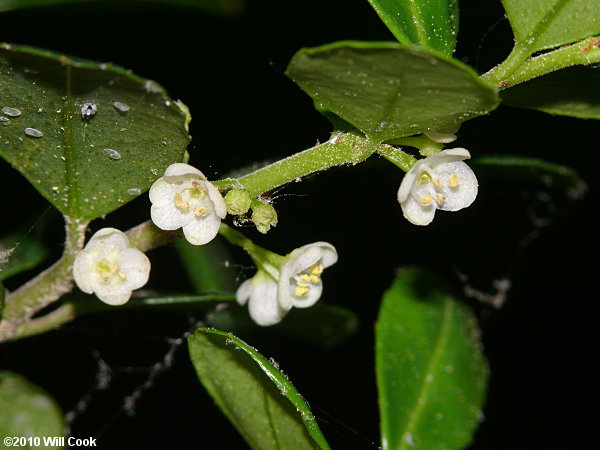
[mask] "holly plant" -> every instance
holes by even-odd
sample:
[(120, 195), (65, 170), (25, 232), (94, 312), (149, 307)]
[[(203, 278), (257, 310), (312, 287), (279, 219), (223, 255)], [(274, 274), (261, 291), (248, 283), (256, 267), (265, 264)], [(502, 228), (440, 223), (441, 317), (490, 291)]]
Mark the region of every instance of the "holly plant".
[[(487, 223), (482, 204), (494, 186), (527, 183), (550, 185), (570, 201), (582, 198), (587, 187), (572, 168), (538, 158), (536, 151), (517, 157), (511, 149), (490, 156), (484, 139), (469, 138), (479, 127), (511, 115), (538, 117), (543, 114), (600, 120), (597, 65), (600, 61), (600, 5), (594, 0), (501, 0), (515, 43), (508, 55), (487, 52), (493, 64), (485, 71), (453, 56), (462, 37), (458, 0), (363, 0), (363, 8), (388, 40), (314, 42), (310, 23), (302, 24), (307, 43), (320, 45), (298, 49), (284, 68), (271, 63), (287, 89), (271, 95), (299, 99), (309, 123), (327, 123), (328, 132), (309, 148), (293, 139), (283, 143), (267, 138), (268, 124), (263, 122), (264, 143), (246, 142), (242, 123), (252, 120), (254, 104), (229, 104), (227, 115), (219, 113), (220, 104), (198, 101), (212, 89), (205, 83), (178, 85), (171, 79), (153, 81), (113, 63), (91, 61), (98, 53), (67, 56), (61, 46), (49, 50), (15, 42), (6, 31), (0, 50), (0, 168), (18, 188), (5, 187), (4, 234), (0, 238), (0, 352), (32, 354), (58, 332), (76, 342), (77, 324), (92, 320), (105, 334), (124, 312), (134, 322), (153, 314), (189, 318), (172, 350), (186, 344), (191, 362), (184, 369), (204, 388), (186, 392), (196, 410), (232, 424), (251, 449), (341, 448), (322, 411), (313, 407), (314, 392), (306, 393), (301, 386), (322, 381), (340, 398), (368, 388), (357, 380), (352, 388), (337, 386), (331, 367), (311, 360), (349, 347), (347, 375), (374, 364), (372, 409), (378, 408), (379, 437), (373, 436), (369, 445), (386, 449), (463, 449), (471, 445), (484, 413), (489, 374), (479, 323), (505, 301), (511, 280), (496, 282), (497, 294), (485, 295), (472, 286), (463, 271), (461, 249), (470, 232), (487, 234), (477, 252), (481, 269), (493, 259), (487, 247), (511, 231)], [(73, 419), (96, 407), (90, 397), (65, 415), (74, 402), (41, 376), (20, 375), (5, 362), (0, 377), (0, 436), (34, 447), (47, 437), (81, 437)], [(168, 2), (153, 1), (151, 7), (179, 18), (223, 25), (251, 19), (254, 6), (235, 1), (183, 0)], [(81, 14), (80, 2), (59, 0), (0, 1), (0, 21), (13, 17), (40, 20), (40, 14)], [(205, 62), (201, 70), (218, 79), (220, 68), (201, 55), (205, 45), (233, 55), (237, 51), (226, 43), (204, 41), (176, 50)], [(228, 122), (230, 144), (215, 148), (204, 140), (218, 121)], [(274, 361), (291, 357), (299, 346), (311, 349), (302, 357), (310, 370), (296, 372)], [(173, 363), (171, 352), (149, 374), (150, 383), (126, 398), (131, 404)], [(289, 118), (287, 129), (313, 142), (318, 132)], [(253, 145), (286, 149), (266, 162)], [(168, 70), (185, 76), (191, 62), (183, 56)], [(269, 110), (273, 118), (295, 113), (292, 99), (289, 107)], [(80, 29), (71, 39), (101, 39), (91, 31)], [(61, 215), (64, 231), (43, 232)], [(385, 274), (388, 289), (379, 289), (370, 278)], [(219, 432), (204, 428), (202, 438), (220, 442)], [(346, 27), (344, 37), (362, 36), (361, 29)], [(241, 64), (236, 77), (255, 77)], [(157, 66), (164, 49), (147, 56)], [(513, 203), (497, 201), (494, 208), (510, 210)], [(126, 339), (119, 345), (124, 354), (133, 354)], [(83, 369), (74, 362), (69, 369), (77, 378)], [(552, 132), (559, 135), (563, 122), (558, 117)], [(147, 3), (132, 2), (130, 8), (147, 8)], [(327, 25), (342, 28), (344, 17)], [(25, 180), (38, 192), (24, 192)], [(121, 7), (108, 3), (102, 13)]]

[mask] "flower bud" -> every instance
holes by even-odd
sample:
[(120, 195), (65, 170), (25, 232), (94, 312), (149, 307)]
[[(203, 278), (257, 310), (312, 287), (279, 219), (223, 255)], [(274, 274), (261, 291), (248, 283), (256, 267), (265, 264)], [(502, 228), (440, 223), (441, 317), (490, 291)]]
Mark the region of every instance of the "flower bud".
[(274, 208), (270, 204), (260, 203), (253, 207), (252, 220), (256, 227), (259, 232), (266, 234), (270, 229), (272, 227), (276, 226), (278, 222), (278, 217), (276, 212)]
[(242, 215), (246, 213), (250, 208), (251, 204), (251, 197), (247, 192), (243, 190), (233, 189), (228, 192), (224, 198), (227, 206), (227, 210), (229, 214), (234, 215)]

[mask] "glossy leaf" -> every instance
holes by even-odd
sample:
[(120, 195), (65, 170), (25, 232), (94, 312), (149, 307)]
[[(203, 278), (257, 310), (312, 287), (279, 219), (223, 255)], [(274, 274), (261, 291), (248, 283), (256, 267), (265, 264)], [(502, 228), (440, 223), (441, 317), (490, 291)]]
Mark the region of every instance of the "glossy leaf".
[(502, 0), (505, 9), (515, 35), (516, 45), (528, 48), (530, 53), (540, 50), (554, 48), (564, 44), (568, 44), (600, 33), (600, 10), (597, 0)]
[(540, 185), (549, 188), (556, 188), (565, 192), (570, 198), (578, 199), (584, 196), (588, 188), (584, 180), (580, 178), (576, 171), (570, 167), (545, 161), (540, 159), (517, 156), (488, 156), (473, 160), (472, 163), (478, 175), (482, 177), (496, 178), (500, 180), (514, 182), (521, 182), (532, 185)]
[(72, 59), (56, 54), (27, 47), (4, 45), (0, 49), (0, 110), (3, 117), (0, 127), (0, 155), (24, 175), (43, 196), (64, 214), (75, 218), (92, 219), (110, 212), (143, 193), (170, 164), (182, 161), (189, 138), (186, 129), (186, 115), (178, 105), (170, 100), (164, 90), (156, 84), (115, 66)]
[(231, 334), (208, 328), (199, 328), (188, 340), (191, 359), (200, 380), (220, 408), (253, 449), (298, 450), (302, 449), (329, 448), (307, 404), (292, 384), (278, 369), (273, 363), (247, 344)]
[[(64, 436), (66, 427), (61, 410), (52, 398), (40, 388), (18, 375), (8, 371), (0, 371), (0, 443), (7, 437), (39, 437), (43, 441), (43, 437), (55, 437)], [(55, 448), (43, 446), (24, 446), (28, 448)]]
[(471, 69), (459, 62), (443, 55), (422, 49), (391, 43), (340, 42), (321, 47), (301, 50), (292, 59), (287, 70), (288, 76), (316, 101), (375, 140), (382, 141), (454, 125), (474, 117), (485, 114), (497, 106), (497, 93), (487, 84), (481, 81)]
[(355, 127), (332, 112), (323, 106), (320, 102), (315, 100), (313, 104), (316, 110), (329, 120), (329, 121), (333, 126), (333, 131), (344, 132), (349, 132), (357, 130)]
[(549, 113), (587, 119), (600, 119), (600, 76), (598, 67), (578, 67), (569, 68), (554, 72), (502, 91), (501, 96), (504, 103), (513, 106), (534, 109)]
[(33, 8), (75, 3), (98, 3), (122, 5), (124, 3), (144, 3), (149, 4), (154, 3), (194, 7), (213, 14), (226, 15), (235, 14), (239, 13), (244, 6), (244, 0), (126, 0), (128, 2), (116, 0), (0, 0), (0, 11), (6, 11), (25, 8)]
[(369, 0), (369, 2), (386, 25), (398, 40), (404, 44), (418, 44), (451, 56), (454, 51), (458, 26), (458, 0)]
[(4, 280), (18, 273), (35, 267), (44, 260), (47, 254), (47, 250), (40, 241), (30, 236), (21, 236), (11, 236), (0, 239), (0, 281)]
[(427, 271), (414, 267), (403, 270), (383, 298), (376, 327), (376, 364), (383, 449), (412, 449), (413, 448), (454, 450), (464, 448), (470, 441), (480, 418), (487, 380), (487, 367), (481, 351), (478, 328), (472, 311), (453, 298), (451, 292), (439, 277)]
[(237, 287), (236, 279), (237, 271), (227, 267), (225, 262), (229, 260), (229, 256), (226, 248), (220, 240), (213, 240), (209, 244), (201, 246), (195, 246), (182, 239), (176, 242), (175, 246), (184, 266), (185, 271), (194, 288), (194, 292), (198, 293), (234, 291)]

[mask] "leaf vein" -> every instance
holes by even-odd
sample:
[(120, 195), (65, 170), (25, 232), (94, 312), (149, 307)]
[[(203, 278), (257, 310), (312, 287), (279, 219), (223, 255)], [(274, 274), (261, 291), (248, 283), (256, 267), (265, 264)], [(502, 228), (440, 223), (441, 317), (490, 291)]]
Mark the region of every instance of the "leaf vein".
[(405, 431), (402, 435), (402, 437), (399, 449), (401, 450), (406, 449), (410, 440), (406, 437), (411, 435), (416, 427), (425, 406), (425, 404), (430, 394), (430, 390), (433, 379), (430, 375), (438, 364), (441, 356), (446, 346), (450, 329), (452, 322), (453, 302), (448, 299), (444, 299), (444, 308), (442, 318), (442, 322), (431, 357), (427, 364), (422, 383), (413, 408), (408, 420)]

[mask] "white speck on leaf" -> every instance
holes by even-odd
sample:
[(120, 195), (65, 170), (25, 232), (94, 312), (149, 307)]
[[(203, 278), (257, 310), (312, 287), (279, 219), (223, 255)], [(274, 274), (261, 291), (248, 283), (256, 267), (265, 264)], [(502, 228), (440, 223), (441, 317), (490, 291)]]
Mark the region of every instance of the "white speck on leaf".
[(41, 131), (34, 128), (25, 128), (24, 131), (25, 134), (31, 137), (39, 138), (43, 137), (43, 133)]
[(4, 107), (2, 110), (3, 113), (8, 116), (13, 117), (17, 117), (21, 115), (21, 111), (19, 109), (11, 107)]

